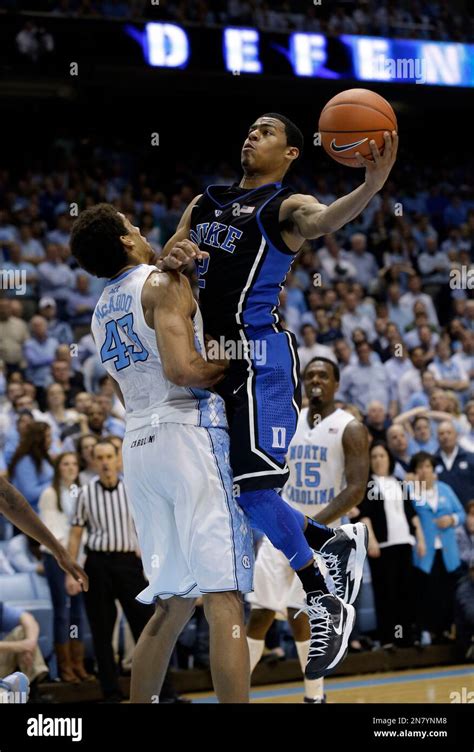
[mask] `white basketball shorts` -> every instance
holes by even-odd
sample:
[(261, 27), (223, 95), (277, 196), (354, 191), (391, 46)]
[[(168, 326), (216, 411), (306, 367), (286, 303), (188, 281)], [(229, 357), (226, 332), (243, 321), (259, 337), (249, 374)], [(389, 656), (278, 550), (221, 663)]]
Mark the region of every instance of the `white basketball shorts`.
[(229, 437), (226, 429), (197, 427), (185, 424), (163, 423), (158, 426), (126, 433), (123, 446), (124, 478), (138, 537), (144, 570), (150, 585), (137, 595), (137, 600), (151, 604), (157, 597), (164, 598), (173, 596), (196, 597), (204, 593), (230, 591), (251, 592), (254, 560), (251, 533), (243, 512), (234, 499), (232, 475), (229, 463)]

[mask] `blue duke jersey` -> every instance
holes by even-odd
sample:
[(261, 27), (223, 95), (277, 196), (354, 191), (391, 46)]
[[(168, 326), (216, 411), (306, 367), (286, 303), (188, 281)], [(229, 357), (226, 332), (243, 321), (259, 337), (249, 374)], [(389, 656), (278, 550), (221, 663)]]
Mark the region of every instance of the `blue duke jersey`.
[(345, 462), (342, 440), (345, 428), (354, 418), (351, 414), (341, 409), (336, 410), (311, 429), (308, 423), (308, 407), (301, 411), (296, 431), (288, 449), (287, 458), (290, 474), (281, 496), (291, 505), (308, 516), (313, 516), (323, 509), (346, 485), (344, 470)]
[[(278, 183), (271, 183), (252, 190), (231, 186), (210, 186), (192, 208), (189, 238), (210, 255), (198, 265), (199, 285), (199, 300), (205, 332), (224, 344), (231, 361), (227, 376), (215, 388), (224, 397), (231, 440), (231, 464), (235, 481), (242, 491), (266, 488), (282, 488), (288, 476), (285, 458), (289, 442), (296, 428), (300, 402), (297, 349), (294, 335), (282, 329), (278, 312), (279, 293), (296, 254), (282, 240), (279, 214), (281, 203), (294, 192)], [(234, 356), (229, 345), (239, 345)]]
[(270, 183), (251, 190), (232, 186), (211, 185), (192, 208), (190, 239), (210, 255), (198, 264), (199, 286), (199, 299), (206, 332), (217, 338), (223, 336), (230, 338), (238, 336), (238, 330), (245, 328), (248, 335), (272, 330), (279, 331), (278, 298), (281, 288), (295, 255), (282, 239), (279, 218), (280, 204), (294, 192), (278, 183)]
[[(224, 405), (221, 398), (209, 390), (176, 386), (165, 377), (157, 345), (155, 332), (145, 321), (141, 300), (143, 286), (152, 272), (157, 273), (156, 267), (142, 264), (108, 282), (94, 310), (91, 327), (95, 342), (105, 369), (119, 383), (125, 402), (127, 432), (164, 423), (179, 423), (208, 428), (217, 427), (227, 428)], [(201, 315), (198, 308), (194, 317), (195, 344), (197, 350), (205, 356)]]

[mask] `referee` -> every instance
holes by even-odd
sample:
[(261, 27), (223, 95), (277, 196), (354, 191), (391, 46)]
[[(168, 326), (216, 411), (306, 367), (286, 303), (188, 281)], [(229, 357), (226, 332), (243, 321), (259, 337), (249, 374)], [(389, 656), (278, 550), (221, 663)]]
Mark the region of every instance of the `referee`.
[[(119, 455), (117, 447), (109, 440), (105, 438), (99, 440), (92, 451), (99, 475), (81, 488), (71, 526), (68, 549), (73, 559), (77, 559), (84, 530), (86, 529), (85, 549), (87, 556), (84, 566), (89, 578), (89, 590), (84, 593), (86, 610), (90, 625), (98, 667), (98, 674), (105, 700), (109, 702), (119, 702), (122, 698), (112, 643), (112, 636), (117, 614), (115, 600), (120, 602), (136, 642), (144, 627), (154, 612), (153, 606), (139, 603), (135, 597), (147, 584), (143, 574), (141, 560), (138, 555), (138, 543), (123, 481), (119, 476)], [(67, 591), (71, 595), (78, 591), (77, 582), (68, 574), (66, 580)]]

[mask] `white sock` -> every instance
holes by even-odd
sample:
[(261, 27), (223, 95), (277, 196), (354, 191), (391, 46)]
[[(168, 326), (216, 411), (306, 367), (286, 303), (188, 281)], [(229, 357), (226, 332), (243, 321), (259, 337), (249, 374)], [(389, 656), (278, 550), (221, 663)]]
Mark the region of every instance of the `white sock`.
[[(309, 699), (323, 699), (324, 693), (323, 678), (311, 680), (305, 678), (304, 683), (305, 697)], [(297, 641), (295, 643), (300, 663), (304, 676), (304, 673), (308, 657), (310, 641), (303, 641), (305, 642)]]
[(261, 659), (263, 653), (265, 641), (263, 640), (258, 640), (248, 637), (247, 638), (248, 643), (250, 658), (250, 672), (252, 673), (255, 667)]

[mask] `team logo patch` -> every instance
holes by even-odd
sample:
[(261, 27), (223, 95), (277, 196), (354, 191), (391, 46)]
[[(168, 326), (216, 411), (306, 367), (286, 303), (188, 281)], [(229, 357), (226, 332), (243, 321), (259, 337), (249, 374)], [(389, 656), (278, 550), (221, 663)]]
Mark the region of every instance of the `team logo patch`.
[(216, 211), (215, 209), (215, 216), (218, 217), (222, 214), (222, 210), (217, 209)]
[(282, 427), (272, 427), (272, 448), (276, 448), (285, 449), (286, 447), (286, 428)]
[(246, 555), (245, 554), (242, 558), (242, 565), (245, 569), (249, 569), (251, 568), (251, 564), (250, 557)]

